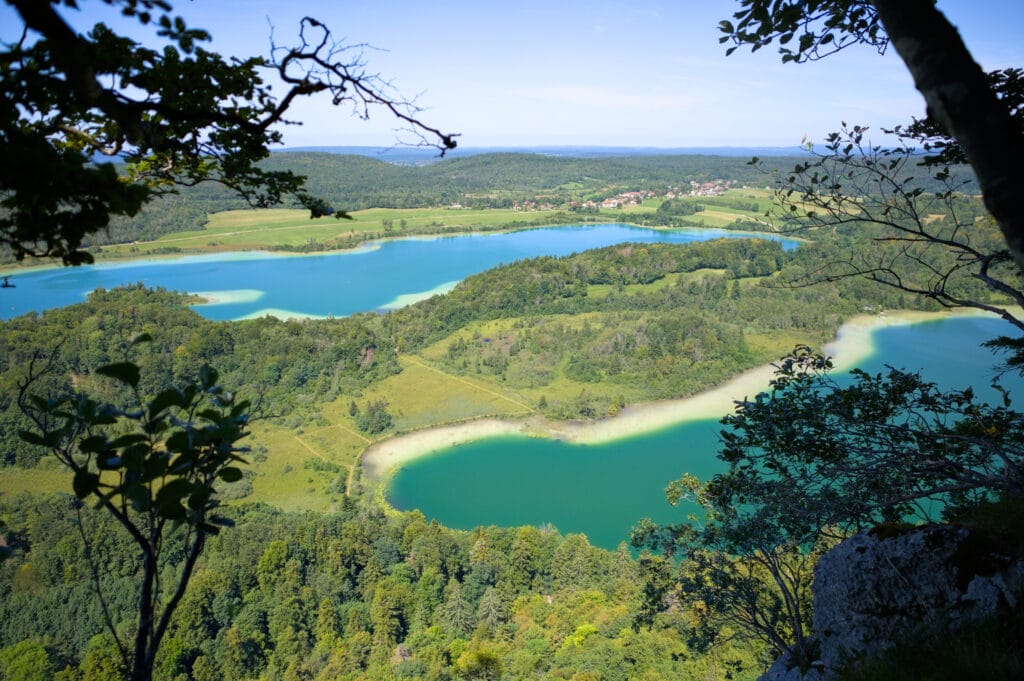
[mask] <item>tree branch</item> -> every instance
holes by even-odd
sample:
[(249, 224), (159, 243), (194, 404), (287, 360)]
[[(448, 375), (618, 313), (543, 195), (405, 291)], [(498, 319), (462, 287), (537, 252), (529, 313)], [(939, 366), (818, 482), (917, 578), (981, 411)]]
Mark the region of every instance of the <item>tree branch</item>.
[(892, 44), (908, 68), (918, 89), (925, 98), (929, 114), (948, 134), (959, 142), (978, 179), (987, 209), (996, 218), (1010, 251), (1019, 267), (1024, 268), (1024, 211), (1020, 209), (1019, 192), (1024, 183), (1024, 167), (1019, 160), (1024, 157), (1024, 138), (1006, 106), (990, 87), (985, 73), (972, 57), (956, 29), (937, 8), (933, 0), (873, 0), (873, 4)]

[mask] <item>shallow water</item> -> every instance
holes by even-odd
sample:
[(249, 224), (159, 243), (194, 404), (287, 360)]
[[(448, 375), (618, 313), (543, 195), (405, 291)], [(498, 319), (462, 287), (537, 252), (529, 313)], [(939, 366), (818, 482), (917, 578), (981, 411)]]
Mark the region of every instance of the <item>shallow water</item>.
[[(270, 314), (281, 317), (340, 317), (362, 312), (395, 308), (450, 289), (462, 279), (504, 263), (542, 255), (559, 256), (629, 241), (682, 243), (752, 236), (723, 230), (654, 230), (619, 224), (604, 225), (555, 227), (504, 233), (401, 239), (375, 243), (353, 251), (303, 256), (262, 253), (236, 253), (31, 271), (11, 275), (10, 282), (16, 286), (0, 292), (0, 319), (82, 302), (91, 290), (141, 282), (147, 286), (206, 294), (220, 302), (193, 308), (206, 317), (223, 321)], [(763, 238), (782, 240), (786, 249), (796, 248), (796, 242), (763, 234)]]

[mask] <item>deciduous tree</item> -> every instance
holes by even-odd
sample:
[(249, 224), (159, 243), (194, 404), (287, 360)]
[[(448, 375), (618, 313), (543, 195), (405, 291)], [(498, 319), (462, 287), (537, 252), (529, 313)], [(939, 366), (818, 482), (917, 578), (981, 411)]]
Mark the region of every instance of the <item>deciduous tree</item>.
[[(975, 209), (976, 204), (963, 194), (970, 180), (936, 160), (957, 158), (959, 147), (954, 140), (931, 130), (928, 121), (917, 121), (906, 129), (897, 129), (899, 143), (889, 146), (873, 145), (864, 141), (869, 129), (855, 124), (828, 135), (823, 150), (809, 145), (809, 158), (778, 178), (775, 205), (767, 214), (779, 230), (832, 237), (853, 228), (875, 241), (872, 249), (852, 249), (843, 259), (827, 261), (815, 269), (792, 273), (785, 278), (788, 285), (805, 286), (857, 276), (935, 301), (947, 308), (971, 308), (996, 314), (1024, 333), (1024, 321), (1017, 310), (1024, 302), (1020, 272), (991, 218)], [(938, 156), (921, 157), (921, 145), (942, 149)]]
[[(280, 129), (296, 100), (319, 95), (365, 119), (373, 107), (380, 107), (407, 127), (420, 142), (435, 146), (442, 152), (455, 147), (455, 137), (420, 122), (416, 105), (396, 94), (385, 80), (367, 71), (359, 49), (336, 43), (329, 29), (314, 18), (303, 18), (296, 47), (273, 46), (269, 57), (227, 58), (204, 47), (211, 37), (205, 30), (189, 27), (166, 0), (103, 0), (124, 15), (154, 29), (163, 47), (154, 50), (97, 22), (86, 34), (78, 32), (66, 16), (79, 8), (74, 0), (6, 0), (21, 21), (19, 40), (0, 45), (0, 155), (18, 162), (5, 163), (0, 171), (0, 240), (20, 259), (30, 255), (61, 258), (66, 265), (92, 261), (90, 255), (80, 249), (83, 237), (106, 227), (112, 215), (134, 216), (154, 195), (211, 180), (226, 185), (256, 206), (274, 205), (290, 197), (310, 210), (312, 216), (345, 215), (303, 189), (304, 178), (287, 171), (268, 171), (258, 164), (282, 138)], [(268, 78), (285, 83), (283, 96), (273, 96)], [(105, 155), (125, 165), (92, 162)]]
[[(152, 676), (155, 657), (188, 584), (207, 537), (231, 522), (215, 513), (219, 504), (215, 484), (240, 480), (243, 449), (237, 444), (247, 433), (250, 405), (219, 387), (217, 372), (204, 367), (197, 382), (166, 389), (149, 399), (139, 391), (140, 371), (134, 363), (124, 362), (101, 366), (95, 373), (112, 378), (126, 389), (127, 397), (123, 406), (100, 402), (83, 393), (36, 396), (32, 389), (47, 366), (32, 365), (22, 383), (18, 402), (36, 429), (22, 432), (23, 439), (45, 448), (71, 473), (75, 496), (110, 514), (127, 533), (139, 552), (141, 565), (135, 622), (127, 633), (115, 621), (100, 583), (100, 556), (88, 555), (96, 592), (125, 677), (138, 681), (148, 680)], [(82, 532), (88, 554), (96, 549)]]
[[(689, 475), (669, 486), (668, 495), (673, 504), (685, 498), (697, 502), (704, 514), (688, 522), (661, 528), (646, 522), (634, 533), (637, 542), (670, 555), (680, 550), (689, 560), (682, 565), (675, 587), (678, 596), (699, 609), (697, 639), (713, 640), (722, 620), (757, 635), (796, 661), (809, 661), (814, 654), (809, 642), (811, 568), (822, 550), (851, 533), (882, 523), (897, 523), (911, 518), (938, 520), (948, 513), (998, 497), (1019, 497), (1024, 491), (1024, 415), (1012, 409), (1007, 395), (998, 407), (979, 403), (971, 389), (944, 391), (915, 374), (893, 369), (875, 376), (855, 369), (849, 384), (840, 384), (830, 375), (831, 361), (803, 346), (779, 363), (770, 391), (738, 403), (735, 413), (723, 419), (721, 458), (728, 469), (704, 484)], [(662, 571), (655, 571), (649, 595), (663, 608), (669, 591)]]
[(932, 0), (741, 0), (732, 20), (720, 23), (722, 43), (732, 43), (729, 53), (746, 44), (754, 51), (777, 41), (783, 62), (800, 62), (819, 59), (856, 44), (865, 44), (883, 52), (891, 45), (903, 59), (926, 103), (929, 117), (957, 143), (976, 174), (987, 208), (996, 220), (1012, 256), (1019, 266), (1024, 267), (1024, 207), (1018, 199), (1019, 188), (1024, 185), (1024, 131), (1005, 100), (1000, 98), (989, 77), (975, 61), (958, 32)]

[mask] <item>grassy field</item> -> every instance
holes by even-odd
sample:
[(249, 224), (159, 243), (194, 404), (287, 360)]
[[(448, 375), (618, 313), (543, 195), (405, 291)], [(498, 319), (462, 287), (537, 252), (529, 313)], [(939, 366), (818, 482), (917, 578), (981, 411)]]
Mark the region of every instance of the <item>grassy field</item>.
[(31, 494), (64, 491), (70, 493), (71, 489), (72, 476), (62, 469), (53, 467), (43, 463), (32, 469), (12, 468), (6, 467), (0, 468), (0, 502), (8, 503), (14, 498), (22, 494)]
[(253, 449), (252, 492), (245, 501), (265, 502), (287, 510), (329, 510), (345, 492), (348, 479), (363, 450), (375, 440), (398, 433), (487, 416), (513, 417), (530, 413), (532, 409), (513, 395), (486, 381), (449, 375), (417, 355), (401, 356), (402, 372), (385, 380), (355, 400), (360, 409), (370, 400), (384, 399), (394, 420), (394, 429), (382, 435), (368, 436), (358, 430), (354, 419), (349, 413), (351, 397), (320, 405), (318, 417), (310, 424), (294, 430), (269, 424), (255, 424), (250, 444)]
[(648, 284), (633, 284), (620, 287), (612, 284), (596, 284), (587, 286), (587, 297), (595, 299), (603, 299), (614, 291), (627, 295), (633, 295), (645, 293), (652, 293), (673, 286), (680, 282), (698, 281), (712, 274), (723, 274), (726, 270), (708, 269), (701, 269), (696, 271), (687, 273), (670, 273), (662, 278)]
[(325, 244), (370, 238), (395, 237), (451, 231), (494, 230), (552, 218), (559, 212), (555, 211), (520, 212), (509, 209), (476, 210), (448, 208), (424, 208), (420, 209), (371, 209), (353, 212), (350, 220), (327, 217), (312, 220), (306, 210), (290, 209), (239, 210), (212, 214), (204, 230), (172, 233), (154, 241), (103, 247), (102, 257), (142, 257), (174, 248), (188, 253), (248, 250), (274, 248), (303, 249), (313, 242)]
[[(510, 229), (531, 224), (565, 224), (567, 212), (561, 211), (518, 211), (511, 209), (475, 209), (435, 207), (410, 209), (389, 209), (377, 208), (352, 212), (350, 220), (330, 218), (309, 219), (308, 211), (297, 209), (235, 210), (211, 214), (205, 229), (170, 234), (153, 241), (104, 246), (98, 258), (132, 258), (174, 253), (207, 253), (261, 249), (308, 250), (313, 243), (329, 248), (350, 247), (365, 239), (457, 232)], [(694, 223), (713, 228), (727, 227), (740, 220), (765, 221), (761, 212), (742, 210), (726, 205), (730, 200), (755, 201), (767, 207), (771, 197), (770, 192), (762, 189), (733, 189), (718, 197), (692, 197), (688, 200), (705, 205), (705, 211), (691, 216)], [(629, 206), (617, 211), (601, 211), (601, 218), (609, 220), (625, 218), (642, 225), (654, 225), (653, 213), (661, 203), (661, 199), (649, 199), (641, 206)]]

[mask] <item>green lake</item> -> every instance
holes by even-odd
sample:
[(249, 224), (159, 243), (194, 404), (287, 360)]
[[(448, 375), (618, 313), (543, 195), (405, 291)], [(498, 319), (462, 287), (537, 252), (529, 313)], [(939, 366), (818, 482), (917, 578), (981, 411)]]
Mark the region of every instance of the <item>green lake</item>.
[[(627, 539), (631, 528), (644, 516), (662, 522), (683, 520), (694, 508), (672, 508), (664, 499), (665, 484), (688, 472), (705, 480), (725, 467), (716, 457), (719, 425), (714, 419), (684, 423), (658, 431), (598, 445), (580, 445), (528, 437), (496, 437), (452, 447), (408, 463), (394, 475), (387, 492), (388, 501), (400, 509), (418, 508), (427, 516), (450, 527), (467, 529), (480, 525), (518, 526), (551, 524), (564, 533), (584, 533), (593, 544), (611, 549)], [(923, 369), (927, 378), (947, 387), (971, 386), (991, 400), (996, 395), (989, 386), (993, 373), (994, 355), (977, 345), (982, 341), (1012, 331), (1006, 323), (992, 318), (965, 317), (912, 325), (887, 327), (874, 331), (874, 353), (859, 366), (867, 371), (883, 371), (886, 364), (912, 370)], [(1016, 396), (1024, 395), (1024, 380), (1006, 377), (1002, 383)]]

